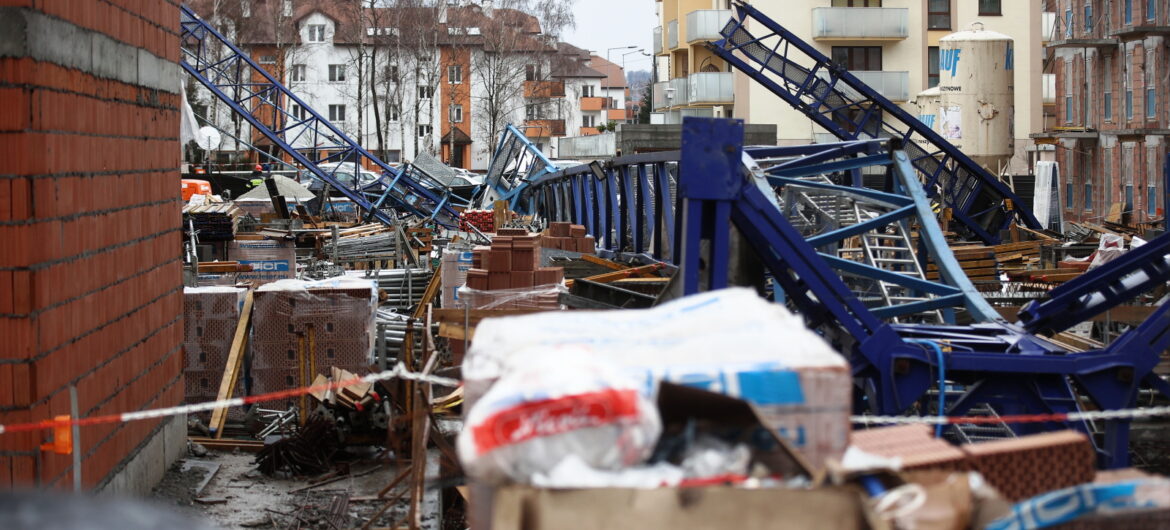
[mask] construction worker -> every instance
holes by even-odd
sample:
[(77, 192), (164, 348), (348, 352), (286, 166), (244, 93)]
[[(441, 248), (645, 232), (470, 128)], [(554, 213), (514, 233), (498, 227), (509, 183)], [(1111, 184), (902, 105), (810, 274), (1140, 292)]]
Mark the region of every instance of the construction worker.
[(261, 164), (258, 163), (254, 166), (249, 183), (249, 189), (254, 188), (264, 184), (263, 168)]

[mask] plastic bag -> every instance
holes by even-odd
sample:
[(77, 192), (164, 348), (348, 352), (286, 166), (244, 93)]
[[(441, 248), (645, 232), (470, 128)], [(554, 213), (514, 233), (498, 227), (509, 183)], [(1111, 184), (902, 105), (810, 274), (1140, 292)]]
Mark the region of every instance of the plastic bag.
[(534, 348), (517, 354), (523, 359), (518, 368), (503, 376), (468, 412), (464, 429), (458, 440), (458, 451), (465, 470), (474, 478), (497, 483), (507, 479), (528, 484), (534, 474), (548, 474), (571, 454), (589, 467), (600, 470), (616, 470), (643, 462), (650, 454), (661, 432), (661, 421), (655, 405), (640, 393), (640, 385), (617, 367), (605, 361), (587, 356), (578, 348)]

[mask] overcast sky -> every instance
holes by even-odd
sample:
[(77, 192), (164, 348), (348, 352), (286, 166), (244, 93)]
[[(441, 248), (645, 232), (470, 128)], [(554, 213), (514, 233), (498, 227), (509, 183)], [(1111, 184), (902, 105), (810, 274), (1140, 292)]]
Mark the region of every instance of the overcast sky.
[[(561, 39), (575, 46), (596, 52), (600, 57), (606, 57), (606, 49), (633, 45), (644, 49), (647, 54), (652, 54), (652, 31), (658, 24), (655, 0), (573, 0), (576, 26)], [(626, 70), (651, 70), (652, 59), (636, 53), (625, 56)], [(622, 64), (621, 54), (636, 50), (611, 50), (608, 58), (618, 64)]]

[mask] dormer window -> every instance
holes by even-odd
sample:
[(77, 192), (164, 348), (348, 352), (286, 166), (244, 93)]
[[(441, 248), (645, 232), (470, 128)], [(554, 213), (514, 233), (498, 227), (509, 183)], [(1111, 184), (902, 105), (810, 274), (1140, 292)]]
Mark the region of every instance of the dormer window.
[(307, 26), (308, 33), (307, 36), (307, 42), (312, 43), (321, 43), (325, 42), (325, 25), (321, 24), (312, 24)]

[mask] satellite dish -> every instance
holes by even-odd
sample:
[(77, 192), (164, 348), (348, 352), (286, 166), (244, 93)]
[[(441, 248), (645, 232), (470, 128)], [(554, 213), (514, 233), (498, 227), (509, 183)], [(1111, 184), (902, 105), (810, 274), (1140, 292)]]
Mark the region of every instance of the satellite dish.
[(221, 136), (217, 129), (211, 126), (204, 126), (198, 130), (196, 137), (196, 142), (199, 147), (204, 150), (211, 150), (219, 147), (222, 140)]

